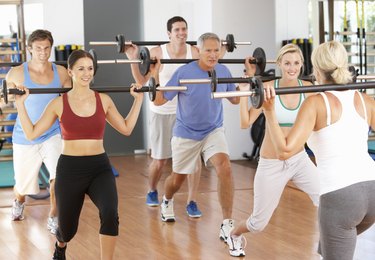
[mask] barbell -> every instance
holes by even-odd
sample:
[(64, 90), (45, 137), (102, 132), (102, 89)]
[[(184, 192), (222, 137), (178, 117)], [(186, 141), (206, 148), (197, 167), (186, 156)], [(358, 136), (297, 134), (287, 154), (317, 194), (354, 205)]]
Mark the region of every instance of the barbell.
[[(148, 92), (150, 100), (154, 102), (156, 95), (156, 91), (184, 91), (188, 88), (185, 86), (178, 86), (172, 87), (174, 86), (162, 87), (157, 85), (155, 79), (151, 76), (148, 86), (143, 86), (139, 89), (135, 89), (135, 92)], [(2, 88), (0, 90), (0, 99), (2, 98), (7, 105), (8, 101), (8, 95), (22, 95), (26, 92), (15, 88), (8, 88), (6, 80), (3, 80), (2, 84)], [(71, 88), (30, 88), (29, 91), (30, 94), (52, 94), (65, 93), (71, 90)], [(91, 89), (100, 92), (130, 92), (131, 87), (127, 86), (114, 86), (112, 87), (91, 87)]]
[[(145, 47), (140, 47), (138, 55), (138, 59), (117, 59), (111, 62), (113, 63), (124, 64), (139, 64), (139, 69), (142, 75), (149, 73), (151, 64), (154, 64), (158, 61), (155, 59), (151, 59), (149, 50)], [(267, 61), (265, 53), (262, 48), (259, 47), (254, 50), (252, 57), (255, 59), (251, 59), (250, 62), (252, 64), (256, 64), (256, 75), (261, 75), (264, 71), (267, 63), (276, 63), (276, 61)], [(198, 59), (160, 59), (160, 64), (185, 64), (196, 60)], [(234, 64), (244, 64), (246, 59), (219, 59), (217, 63)]]
[[(278, 95), (294, 94), (307, 93), (311, 93), (329, 91), (337, 91), (357, 89), (368, 89), (375, 88), (375, 82), (365, 82), (363, 83), (337, 84), (312, 85), (308, 86), (284, 87), (275, 89), (275, 94)], [(212, 92), (212, 98), (216, 99), (221, 98), (240, 97), (249, 96), (253, 107), (257, 108), (261, 107), (264, 101), (264, 89), (263, 84), (259, 77), (252, 77), (250, 83), (249, 91), (239, 91), (217, 92)]]
[[(117, 46), (117, 49), (118, 53), (124, 53), (126, 47), (131, 45), (133, 44), (139, 46), (143, 46), (160, 45), (165, 44), (170, 42), (168, 41), (127, 41), (125, 40), (125, 36), (121, 34), (115, 36), (116, 41), (93, 41), (89, 42), (90, 45), (95, 46)], [(233, 34), (227, 34), (226, 39), (221, 41), (222, 44), (226, 46), (226, 50), (229, 52), (233, 52), (236, 47), (237, 49), (237, 45), (250, 45), (253, 43), (249, 42), (235, 42)], [(185, 43), (192, 45), (197, 45), (197, 41), (188, 41)]]

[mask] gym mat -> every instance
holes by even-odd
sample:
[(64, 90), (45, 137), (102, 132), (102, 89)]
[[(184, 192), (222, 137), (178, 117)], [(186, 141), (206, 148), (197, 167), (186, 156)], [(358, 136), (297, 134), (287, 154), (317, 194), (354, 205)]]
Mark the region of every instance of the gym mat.
[(371, 153), (375, 154), (375, 140), (370, 140), (372, 141), (368, 141), (368, 149), (369, 153)]

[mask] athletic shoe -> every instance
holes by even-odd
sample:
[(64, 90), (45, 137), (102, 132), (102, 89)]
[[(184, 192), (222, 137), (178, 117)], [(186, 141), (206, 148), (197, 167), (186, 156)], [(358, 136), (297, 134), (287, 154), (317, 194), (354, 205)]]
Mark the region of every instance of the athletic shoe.
[(59, 247), (56, 241), (55, 245), (55, 249), (52, 260), (66, 260), (65, 252), (67, 247), (66, 244), (64, 248)]
[(227, 240), (227, 243), (229, 247), (229, 252), (231, 256), (235, 256), (237, 257), (241, 256), (245, 256), (244, 248), (246, 247), (247, 242), (245, 237), (241, 235), (234, 238), (233, 236), (229, 236)]
[(231, 231), (233, 230), (234, 226), (234, 220), (230, 219), (225, 219), (221, 225), (220, 231), (220, 235), (219, 236), (222, 241), (227, 242), (227, 240), (229, 236)]
[(23, 203), (18, 202), (20, 201), (14, 200), (12, 207), (12, 220), (15, 221), (20, 221), (24, 219), (23, 212), (24, 210), (25, 202)]
[(202, 216), (202, 215), (201, 211), (198, 208), (197, 203), (194, 201), (190, 201), (188, 205), (186, 207), (187, 215), (188, 213), (189, 217), (196, 218), (198, 218)]
[(152, 207), (157, 206), (159, 205), (158, 194), (157, 190), (153, 191), (151, 191), (147, 194), (146, 199), (146, 203), (147, 205)]
[(173, 206), (173, 199), (171, 199), (167, 201), (163, 198), (163, 200), (161, 204), (161, 217), (162, 221), (167, 222), (174, 222), (175, 220), (175, 218)]
[(47, 223), (47, 228), (52, 234), (56, 235), (56, 234), (58, 227), (58, 218), (56, 217), (49, 217)]

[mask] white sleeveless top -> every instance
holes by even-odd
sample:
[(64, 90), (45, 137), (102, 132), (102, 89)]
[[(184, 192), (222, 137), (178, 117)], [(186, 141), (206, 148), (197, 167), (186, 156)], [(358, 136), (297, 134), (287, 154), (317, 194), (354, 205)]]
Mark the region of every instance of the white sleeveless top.
[(369, 127), (367, 123), (367, 115), (365, 105), (362, 96), (360, 96), (365, 113), (365, 120), (358, 114), (354, 106), (354, 96), (356, 91), (350, 90), (346, 91), (329, 91), (339, 99), (342, 107), (342, 111), (340, 119), (331, 125), (331, 111), (328, 99), (325, 93), (320, 93), (324, 99), (327, 112), (327, 126), (317, 131), (314, 131), (310, 136), (307, 143), (314, 153), (319, 173), (321, 191), (319, 192), (323, 194), (343, 188), (351, 185), (357, 183), (371, 180), (375, 180), (375, 162), (370, 156), (368, 152), (368, 135)]
[[(174, 114), (176, 113), (177, 105), (177, 95), (173, 100), (169, 101), (161, 106), (155, 106), (152, 101), (151, 103), (150, 101), (150, 110), (155, 113), (160, 114)], [(162, 68), (159, 73), (159, 83), (161, 86), (165, 86), (172, 76), (175, 71), (181, 66), (185, 64), (163, 64)], [(162, 52), (162, 58), (165, 59), (170, 59), (166, 46), (166, 44), (162, 44), (164, 45), (160, 45)], [(187, 53), (185, 58), (188, 59), (192, 59), (192, 55), (191, 46), (192, 45), (186, 44)]]

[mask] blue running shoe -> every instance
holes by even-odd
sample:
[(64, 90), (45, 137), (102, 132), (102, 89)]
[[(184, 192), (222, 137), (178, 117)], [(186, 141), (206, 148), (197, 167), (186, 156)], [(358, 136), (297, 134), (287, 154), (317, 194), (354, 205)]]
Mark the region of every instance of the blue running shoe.
[(154, 207), (159, 205), (158, 194), (157, 190), (153, 191), (151, 191), (147, 194), (146, 199), (146, 204), (149, 206)]
[(197, 203), (193, 201), (190, 201), (188, 205), (186, 207), (187, 215), (188, 213), (189, 217), (196, 218), (198, 218), (202, 216), (202, 212), (198, 209)]

